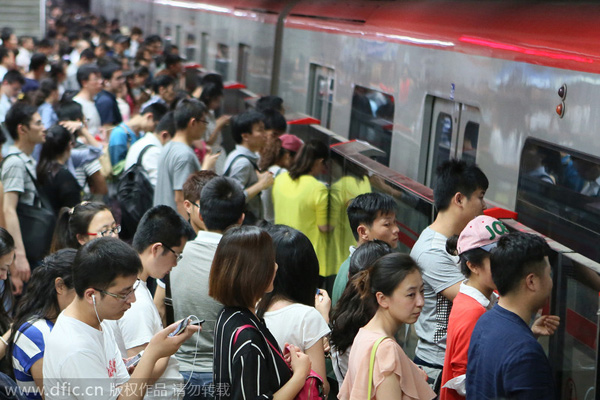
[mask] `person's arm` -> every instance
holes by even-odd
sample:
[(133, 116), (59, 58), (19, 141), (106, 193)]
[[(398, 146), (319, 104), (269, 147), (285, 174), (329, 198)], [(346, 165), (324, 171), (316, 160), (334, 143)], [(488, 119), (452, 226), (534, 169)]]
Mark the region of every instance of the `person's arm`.
[(88, 177), (88, 183), (90, 187), (90, 191), (95, 195), (104, 195), (108, 194), (108, 190), (106, 180), (102, 174), (100, 170)]
[(121, 400), (139, 400), (143, 399), (150, 381), (155, 364), (161, 359), (170, 356), (176, 352), (178, 348), (196, 332), (200, 329), (196, 326), (188, 326), (182, 334), (171, 337), (167, 337), (176, 327), (180, 320), (156, 334), (149, 342), (139, 362), (128, 381), (121, 386), (121, 393), (118, 398)]
[(319, 184), (319, 186), (315, 190), (313, 201), (314, 199), (314, 209), (316, 216), (316, 221), (319, 231), (325, 233), (332, 232), (336, 226), (330, 224), (333, 222), (328, 220), (328, 215), (329, 195), (327, 187), (323, 184)]
[(458, 282), (449, 287), (441, 292), (442, 295), (448, 299), (448, 300), (453, 301), (459, 291), (461, 282)]
[[(152, 372), (151, 377), (148, 383), (152, 385), (160, 378), (165, 371), (168, 365), (169, 357), (165, 357), (158, 360), (154, 366), (154, 368)], [(132, 357), (136, 355), (147, 348), (148, 343), (128, 349), (127, 350), (127, 354), (128, 358)]]
[(403, 397), (403, 396), (398, 377), (396, 374), (393, 373), (386, 376), (381, 384), (378, 385), (376, 389), (376, 394), (377, 398), (386, 399), (399, 399)]
[(189, 217), (185, 208), (184, 203), (184, 198), (182, 190), (174, 190), (174, 198), (177, 210), (182, 217), (183, 217), (186, 221)]
[(311, 362), (311, 367), (317, 374), (323, 378), (323, 390), (326, 395), (329, 393), (330, 389), (329, 384), (326, 378), (327, 374), (326, 370), (324, 348), (322, 339), (319, 341), (305, 351)]
[(246, 196), (246, 202), (253, 198), (257, 195), (262, 191), (272, 186), (274, 182), (273, 173), (266, 171), (261, 173), (257, 171), (258, 180), (255, 184), (249, 187), (245, 190)]
[(30, 267), (26, 255), (21, 233), (20, 226), (16, 210), (19, 199), (19, 192), (6, 192), (4, 195), (4, 211), (7, 229), (13, 238), (15, 243), (15, 261), (11, 268), (11, 280), (13, 284), (15, 294), (20, 294), (23, 286), (23, 281), (28, 281), (30, 274)]
[(29, 371), (38, 389), (41, 394), (43, 399), (45, 398), (42, 388), (43, 388), (43, 358), (40, 358), (32, 365)]
[(161, 286), (157, 284), (156, 290), (154, 296), (153, 301), (158, 311), (164, 327), (166, 324), (166, 306), (164, 302), (166, 297), (166, 289)]
[(209, 145), (213, 145), (216, 140), (221, 132), (223, 128), (229, 121), (231, 117), (230, 115), (223, 115), (217, 119), (216, 122), (215, 128), (209, 137), (205, 142)]

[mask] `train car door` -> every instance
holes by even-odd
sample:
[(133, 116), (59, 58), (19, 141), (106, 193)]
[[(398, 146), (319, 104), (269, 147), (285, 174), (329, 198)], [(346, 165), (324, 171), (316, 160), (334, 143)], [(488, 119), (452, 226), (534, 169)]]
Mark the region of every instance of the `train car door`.
[(481, 117), (479, 109), (475, 107), (446, 99), (434, 98), (432, 106), (431, 123), (428, 138), (428, 150), (425, 185), (432, 187), (437, 167), (445, 161), (454, 158), (476, 163), (476, 155)]
[(309, 89), (308, 103), (307, 108), (308, 114), (321, 121), (321, 125), (329, 129), (331, 126), (331, 117), (333, 100), (334, 86), (334, 69), (315, 64), (310, 64)]

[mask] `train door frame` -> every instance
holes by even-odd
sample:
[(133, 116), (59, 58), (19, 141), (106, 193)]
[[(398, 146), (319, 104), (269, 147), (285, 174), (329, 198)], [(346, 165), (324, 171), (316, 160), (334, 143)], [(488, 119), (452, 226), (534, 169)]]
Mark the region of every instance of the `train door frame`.
[(251, 52), (251, 46), (248, 44), (240, 42), (238, 45), (237, 70), (236, 74), (236, 78), (237, 82), (247, 85), (249, 60)]
[[(309, 67), (309, 83), (307, 101), (307, 114), (308, 114), (320, 120), (320, 125), (328, 129), (331, 129), (331, 120), (335, 87), (335, 69), (332, 67), (310, 62)], [(325, 85), (326, 96), (318, 96), (321, 92), (320, 85), (325, 80)], [(321, 101), (320, 108), (317, 104)]]
[(201, 32), (201, 41), (200, 46), (201, 44), (200, 55), (200, 64), (205, 68), (207, 68), (208, 64), (208, 54), (210, 43), (210, 33), (208, 32)]
[[(476, 123), (480, 128), (481, 124), (481, 112), (479, 108), (471, 105), (440, 97), (428, 96), (425, 109), (424, 124), (423, 146), (422, 155), (427, 157), (423, 165), (425, 173), (421, 177), (426, 185), (430, 187), (433, 186), (438, 163), (440, 143), (442, 132), (438, 130), (439, 119), (441, 114), (447, 115), (450, 119), (452, 125), (450, 131), (451, 136), (448, 146), (448, 159), (463, 159), (464, 154), (465, 135), (466, 129), (469, 123)], [(477, 133), (479, 136), (479, 128)]]

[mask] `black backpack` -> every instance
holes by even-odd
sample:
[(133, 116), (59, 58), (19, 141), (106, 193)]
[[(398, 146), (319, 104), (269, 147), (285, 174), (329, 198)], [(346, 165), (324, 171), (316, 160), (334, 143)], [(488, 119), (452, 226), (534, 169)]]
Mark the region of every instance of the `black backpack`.
[(117, 185), (117, 199), (120, 205), (122, 215), (121, 220), (122, 230), (119, 237), (126, 240), (132, 239), (134, 234), (141, 219), (145, 212), (153, 206), (154, 189), (149, 180), (147, 173), (141, 164), (142, 158), (147, 150), (154, 145), (150, 144), (143, 148), (138, 157), (137, 162), (124, 172), (119, 178)]

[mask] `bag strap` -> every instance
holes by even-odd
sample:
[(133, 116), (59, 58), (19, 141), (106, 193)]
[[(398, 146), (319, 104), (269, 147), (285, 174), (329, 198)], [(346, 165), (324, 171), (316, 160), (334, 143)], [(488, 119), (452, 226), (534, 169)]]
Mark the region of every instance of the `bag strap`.
[(379, 338), (374, 344), (371, 352), (369, 368), (368, 392), (368, 396), (367, 400), (370, 400), (371, 398), (373, 382), (374, 365), (377, 349), (381, 342), (387, 338), (387, 336), (386, 336)]
[(246, 158), (252, 165), (256, 171), (260, 171), (255, 162), (252, 160), (247, 156), (242, 154), (237, 154), (239, 155), (235, 156), (231, 163), (229, 165), (225, 172), (224, 172), (222, 176), (228, 176), (229, 173), (232, 167), (236, 161), (240, 158)]
[(233, 342), (234, 346), (240, 333), (244, 330), (248, 328), (254, 329), (254, 330), (258, 331), (272, 349), (285, 361), (285, 359), (281, 353), (256, 327), (250, 324), (246, 324), (237, 328), (234, 337), (234, 338)]
[(142, 164), (141, 165), (142, 158), (146, 152), (150, 147), (155, 147), (157, 146), (153, 144), (149, 144), (145, 146), (140, 153), (136, 162), (136, 164), (141, 166)]

